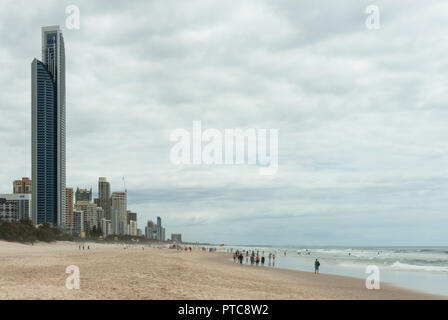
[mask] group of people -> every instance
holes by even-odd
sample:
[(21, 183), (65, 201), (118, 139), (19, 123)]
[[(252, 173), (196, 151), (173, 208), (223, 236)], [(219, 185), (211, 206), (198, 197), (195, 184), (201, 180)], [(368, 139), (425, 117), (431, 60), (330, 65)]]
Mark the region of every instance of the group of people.
[[(233, 255), (233, 259), (235, 263), (238, 262), (242, 265), (245, 257), (246, 264), (248, 264), (250, 259), (250, 265), (263, 266), (266, 262), (266, 260), (263, 252), (261, 256), (260, 255), (259, 251), (255, 252), (255, 251), (250, 252), (245, 250), (241, 251), (237, 250)], [(268, 258), (269, 262), (269, 266), (271, 266), (271, 260), (272, 262), (272, 266), (275, 266), (275, 254), (269, 253)]]
[(169, 249), (176, 249), (178, 251), (192, 252), (193, 248), (190, 246), (181, 246), (178, 244), (173, 244), (169, 246)]
[[(266, 261), (264, 254), (264, 250), (261, 255), (259, 251), (253, 251), (245, 250), (241, 251), (237, 249), (233, 254), (233, 259), (234, 263), (244, 264), (243, 263), (246, 259), (246, 264), (250, 263), (253, 267), (254, 263), (257, 266), (261, 265), (263, 267)], [(269, 253), (268, 256), (269, 266), (275, 266), (275, 259), (276, 257), (274, 253)], [(320, 262), (316, 257), (314, 264), (314, 270), (315, 274), (319, 274)], [(230, 248), (230, 252), (234, 251)], [(286, 251), (284, 253), (286, 256)]]
[[(80, 249), (85, 250), (85, 246), (83, 245), (79, 245), (79, 250), (82, 250)], [(87, 246), (87, 250), (90, 250), (90, 246), (88, 244)]]

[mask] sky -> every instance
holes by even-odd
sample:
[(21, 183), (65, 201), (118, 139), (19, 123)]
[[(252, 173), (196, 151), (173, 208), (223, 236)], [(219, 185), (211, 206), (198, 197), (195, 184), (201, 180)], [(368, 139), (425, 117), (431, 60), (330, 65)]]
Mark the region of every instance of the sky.
[[(67, 103), (67, 187), (93, 188), (96, 197), (98, 177), (108, 177), (113, 191), (124, 191), (123, 175), (128, 193), (128, 209), (137, 212), (139, 228), (143, 230), (147, 220), (160, 216), (169, 236), (181, 231), (183, 240), (232, 244), (290, 245), (446, 245), (448, 241), (448, 145), (446, 141), (448, 134), (448, 34), (448, 2), (431, 0), (385, 1), (378, 0), (310, 1), (298, 0), (162, 1), (18, 1), (0, 0), (0, 193), (12, 193), (12, 180), (31, 175), (31, 61), (41, 57), (41, 26), (60, 25), (65, 38)], [(170, 160), (170, 134), (179, 127), (191, 131), (194, 120), (200, 120), (204, 129), (258, 128), (278, 130), (278, 171), (275, 175), (262, 176), (257, 165), (174, 165)], [(366, 7), (375, 4), (379, 9), (379, 29), (366, 28)], [(79, 7), (79, 29), (68, 28), (66, 10), (68, 4)]]

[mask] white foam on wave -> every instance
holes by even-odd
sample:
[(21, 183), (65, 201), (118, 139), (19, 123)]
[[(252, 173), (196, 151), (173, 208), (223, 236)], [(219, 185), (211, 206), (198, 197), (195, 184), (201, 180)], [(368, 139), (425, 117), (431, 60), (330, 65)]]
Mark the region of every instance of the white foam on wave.
[(357, 268), (364, 268), (365, 266), (364, 264), (360, 263), (356, 263), (352, 262), (354, 263), (346, 262), (342, 262), (337, 264), (342, 267)]
[(401, 263), (397, 261), (391, 265), (391, 268), (395, 269), (408, 270), (426, 271), (439, 272), (448, 272), (448, 267), (440, 266), (431, 266), (413, 265), (409, 264)]

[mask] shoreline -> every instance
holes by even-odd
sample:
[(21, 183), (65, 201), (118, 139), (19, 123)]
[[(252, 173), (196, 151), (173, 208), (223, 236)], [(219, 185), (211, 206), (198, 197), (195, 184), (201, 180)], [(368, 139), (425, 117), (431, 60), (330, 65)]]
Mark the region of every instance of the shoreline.
[[(234, 263), (230, 254), (222, 252), (218, 252), (216, 253), (222, 257), (215, 257), (218, 259), (210, 259), (210, 261), (215, 260), (216, 263), (228, 265), (234, 265), (238, 267), (261, 269), (262, 270), (272, 270), (272, 272), (277, 272), (287, 274), (291, 276), (304, 278), (315, 277), (319, 277), (323, 276), (328, 279), (339, 281), (347, 281), (352, 283), (357, 282), (365, 285), (365, 278), (358, 277), (347, 275), (343, 275), (328, 273), (320, 273), (316, 275), (311, 271), (307, 271), (289, 268), (266, 266), (257, 266), (244, 263), (241, 265), (238, 263)], [(387, 295), (394, 293), (404, 294), (404, 296), (410, 296), (410, 299), (433, 299), (444, 300), (448, 299), (448, 296), (433, 294), (420, 290), (416, 290), (397, 285), (386, 281), (382, 281), (379, 290), (371, 290), (364, 288), (368, 292), (379, 292), (382, 290), (387, 291)], [(376, 294), (372, 294), (372, 297), (376, 298)], [(340, 297), (337, 299), (345, 299)], [(387, 299), (386, 297), (380, 299)]]
[[(251, 248), (231, 247), (235, 250), (254, 250), (267, 257), (269, 253), (275, 253), (278, 258), (275, 267), (314, 273), (314, 261), (317, 257), (321, 263), (321, 273), (351, 277), (365, 280), (369, 277), (368, 268), (369, 268), (371, 278), (376, 274), (382, 283), (387, 283), (401, 288), (444, 297), (448, 297), (448, 280), (447, 275), (448, 267), (442, 263), (446, 260), (446, 254), (448, 247), (390, 247), (390, 249), (374, 247), (337, 247), (332, 248), (317, 246), (313, 248), (308, 248), (309, 252), (305, 254), (305, 249), (300, 247), (286, 249), (282, 248), (250, 247)], [(432, 263), (438, 258), (441, 263)], [(220, 252), (228, 252), (227, 249)]]
[[(260, 266), (240, 265), (233, 262), (230, 254), (218, 252), (213, 253), (196, 250), (189, 252), (163, 248), (156, 248), (138, 244), (126, 246), (122, 244), (100, 244), (93, 242), (84, 242), (90, 246), (90, 250), (79, 250), (79, 243), (66, 242), (44, 243), (29, 245), (0, 241), (0, 299), (108, 299), (203, 300), (251, 300), (342, 299), (367, 300), (376, 299), (447, 299), (448, 297), (428, 294), (382, 283), (380, 290), (366, 290), (364, 279), (322, 273), (317, 275), (311, 272)], [(68, 275), (65, 271), (69, 265), (78, 265), (80, 272), (80, 290), (68, 290), (65, 285)]]

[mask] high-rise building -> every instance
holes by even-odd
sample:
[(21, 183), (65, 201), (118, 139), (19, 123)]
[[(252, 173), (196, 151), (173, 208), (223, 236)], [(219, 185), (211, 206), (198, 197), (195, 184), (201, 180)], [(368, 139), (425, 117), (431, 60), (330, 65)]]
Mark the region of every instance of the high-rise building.
[(173, 233), (175, 234), (171, 234), (171, 241), (179, 243), (182, 243), (182, 237), (180, 233)]
[(104, 218), (102, 219), (101, 220), (101, 230), (104, 238), (105, 237), (106, 237), (113, 234), (112, 231), (112, 225), (111, 221)]
[(159, 217), (157, 217), (156, 234), (156, 240), (157, 240), (161, 241), (162, 239), (162, 228), (163, 230), (162, 225), (161, 218)]
[(101, 220), (105, 218), (104, 212), (103, 208), (99, 207), (95, 204), (96, 210), (96, 212), (98, 224), (97, 228), (98, 228), (102, 227), (100, 225)]
[(20, 180), (17, 180), (13, 181), (13, 193), (16, 194), (31, 194), (32, 190), (32, 183), (30, 179), (26, 177), (24, 177)]
[(84, 226), (84, 211), (75, 209), (73, 212), (73, 233), (79, 235), (81, 235), (82, 234), (80, 233), (85, 231)]
[(145, 228), (145, 236), (147, 239), (154, 240), (156, 239), (156, 226), (151, 219), (147, 221), (147, 225)]
[(64, 224), (65, 226), (69, 228), (73, 228), (73, 188), (66, 188), (66, 220)]
[(75, 194), (75, 202), (92, 202), (92, 189), (88, 190), (89, 189), (81, 189), (78, 187)]
[(29, 220), (31, 217), (31, 194), (16, 194), (0, 194), (0, 218), (4, 220), (11, 221)]
[(137, 234), (132, 234), (131, 229), (131, 223), (133, 220), (136, 224), (137, 220), (137, 213), (133, 212), (129, 210), (127, 210), (127, 234), (131, 235), (135, 235)]
[(66, 208), (65, 198), (66, 194), (65, 188), (66, 178), (66, 129), (65, 125), (66, 121), (65, 66), (65, 54), (64, 39), (59, 26), (42, 27), (42, 61), (34, 59), (31, 65), (32, 135), (32, 212), (33, 222), (37, 224), (48, 223), (61, 226)]
[(130, 221), (137, 221), (137, 213), (133, 212), (129, 210), (127, 212), (127, 224), (130, 224)]
[(137, 222), (133, 220), (131, 220), (129, 226), (129, 235), (133, 236), (137, 236)]
[(167, 240), (166, 239), (166, 229), (164, 228), (162, 228), (162, 235), (160, 240), (163, 241)]
[(110, 184), (105, 177), (100, 177), (98, 183), (98, 190), (99, 206), (103, 208), (106, 220), (111, 220), (111, 210), (110, 189)]
[(99, 224), (98, 221), (99, 210), (100, 211), (102, 212), (102, 210), (93, 203), (86, 201), (80, 201), (75, 204), (75, 209), (79, 210), (84, 212), (84, 231), (88, 232), (93, 230), (95, 226), (97, 229)]
[(111, 203), (112, 227), (114, 234), (125, 234), (127, 227), (127, 196), (126, 192), (113, 192), (111, 198)]

